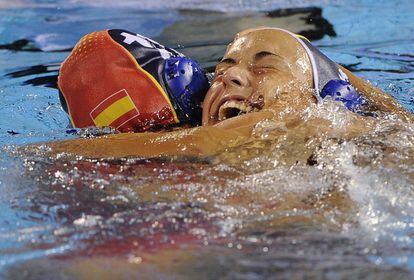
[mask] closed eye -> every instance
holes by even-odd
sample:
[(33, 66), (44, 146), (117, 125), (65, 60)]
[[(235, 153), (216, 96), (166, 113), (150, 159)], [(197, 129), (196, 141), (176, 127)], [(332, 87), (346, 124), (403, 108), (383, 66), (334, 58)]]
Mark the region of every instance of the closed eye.
[(221, 63), (226, 64), (236, 64), (236, 63), (235, 59), (229, 58), (223, 58), (219, 63), (218, 65), (223, 64)]
[(236, 64), (236, 63), (235, 59), (229, 58), (224, 58), (217, 64), (215, 73), (216, 77), (222, 75), (226, 69)]
[(253, 67), (258, 68), (270, 69), (274, 69), (278, 70), (276, 69), (278, 68), (273, 65), (256, 65)]
[(252, 70), (256, 73), (261, 74), (271, 72), (279, 72), (280, 70), (276, 67), (273, 65), (256, 65), (252, 67)]
[(273, 57), (280, 58), (280, 56), (274, 53), (267, 51), (262, 51), (257, 53), (256, 52), (254, 59), (257, 61), (263, 58), (268, 57)]

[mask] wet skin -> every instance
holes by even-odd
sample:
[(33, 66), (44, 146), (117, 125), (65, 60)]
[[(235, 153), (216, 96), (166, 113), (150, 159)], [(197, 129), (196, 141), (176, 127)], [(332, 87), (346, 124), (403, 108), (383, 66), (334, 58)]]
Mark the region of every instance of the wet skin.
[[(310, 61), (301, 44), (285, 31), (264, 27), (246, 30), (238, 34), (228, 48), (222, 61), (217, 65), (216, 76), (203, 104), (203, 126), (169, 132), (118, 134), (90, 139), (77, 139), (47, 143), (46, 155), (69, 154), (93, 158), (137, 156), (147, 157), (170, 156), (206, 156), (218, 154), (227, 149), (248, 142), (255, 141), (254, 128), (263, 121), (279, 122), (288, 129), (292, 129), (303, 123), (301, 116), (305, 109), (316, 101), (312, 93), (312, 75)], [(389, 113), (406, 122), (413, 122), (413, 116), (403, 108), (388, 94), (380, 90), (341, 67), (357, 90), (379, 111)], [(355, 115), (350, 131), (359, 132), (366, 131), (374, 120)], [(329, 131), (333, 129), (324, 121), (315, 120), (320, 130)], [(41, 145), (34, 145), (23, 148), (29, 151), (37, 151)], [(320, 132), (310, 126), (309, 135)]]
[[(312, 138), (317, 140), (320, 135), (346, 140), (376, 127), (376, 120), (372, 118), (363, 118), (349, 112), (353, 118), (346, 130), (342, 131), (331, 127), (329, 121), (317, 118), (301, 122), (300, 115), (306, 107), (315, 102), (310, 91), (312, 78), (309, 62), (302, 47), (292, 38), (274, 30), (255, 29), (240, 33), (229, 47), (222, 61), (217, 65), (216, 77), (204, 103), (203, 122), (204, 126), (195, 128), (170, 132), (119, 134), (90, 139), (78, 139), (47, 143), (46, 147), (50, 148), (49, 154), (67, 153), (94, 158), (137, 156), (149, 157), (183, 155), (202, 156), (218, 154), (225, 156), (224, 150), (258, 140), (252, 134), (257, 124), (265, 120), (283, 122), (287, 128), (286, 132), (277, 130), (273, 135), (276, 140), (279, 136), (304, 139)], [(342, 68), (356, 87), (381, 110), (394, 114), (404, 121), (412, 121), (412, 116), (402, 108), (387, 94), (381, 91)], [(177, 255), (184, 267), (188, 267), (190, 260), (194, 259), (193, 252), (203, 251), (198, 247), (190, 247), (187, 251), (163, 250), (156, 254), (139, 255), (146, 261), (152, 259), (169, 273), (177, 267)], [(106, 269), (108, 264), (125, 265), (125, 270), (140, 270), (140, 267), (128, 267), (124, 260), (112, 259), (92, 259), (89, 263), (82, 260), (74, 260), (73, 264), (66, 264), (66, 269), (86, 278), (90, 277), (91, 267), (101, 273), (102, 277), (113, 277)], [(268, 211), (276, 212), (294, 208), (305, 209), (317, 207), (313, 204), (300, 205), (304, 200), (294, 196), (278, 207), (270, 203)], [(317, 201), (323, 205), (331, 205), (337, 212), (338, 206), (350, 212), (353, 206), (347, 198), (343, 198), (341, 194), (329, 193), (326, 198), (332, 201)], [(253, 200), (257, 204), (261, 197), (238, 193), (230, 204), (248, 205)], [(293, 145), (292, 150), (305, 162), (313, 150), (304, 145)], [(266, 227), (278, 228), (295, 222), (294, 217), (267, 222)], [(287, 153), (287, 158), (280, 158), (287, 162), (299, 160)], [(25, 147), (32, 151), (38, 149), (39, 145)], [(266, 205), (266, 194), (264, 192), (262, 205)], [(175, 196), (171, 195), (171, 201), (176, 200)], [(233, 157), (240, 163), (240, 157)], [(322, 212), (321, 219), (325, 217)], [(174, 263), (170, 265), (172, 258)]]
[(212, 125), (235, 116), (256, 111), (271, 109), (279, 110), (287, 107), (297, 101), (305, 105), (317, 100), (312, 96), (313, 78), (309, 59), (306, 52), (299, 42), (288, 33), (277, 29), (260, 28), (256, 29), (250, 29), (238, 34), (233, 42), (229, 45), (223, 58), (216, 67), (214, 80), (210, 89), (207, 94), (203, 104), (203, 125)]
[[(207, 94), (203, 104), (203, 125), (215, 125), (219, 127), (236, 127), (248, 123), (251, 117), (256, 121), (260, 116), (242, 116), (246, 113), (268, 111), (272, 116), (272, 120), (282, 120), (300, 114), (311, 104), (316, 102), (313, 90), (313, 77), (310, 60), (303, 46), (290, 34), (286, 31), (274, 28), (261, 27), (246, 30), (236, 35), (234, 41), (230, 43), (223, 58), (216, 67), (214, 80), (210, 89)], [(413, 122), (413, 116), (408, 112), (390, 96), (363, 80), (357, 77), (343, 67), (339, 66), (347, 75), (351, 82), (370, 103), (374, 110), (392, 113), (403, 120)], [(261, 118), (266, 119), (265, 114)]]

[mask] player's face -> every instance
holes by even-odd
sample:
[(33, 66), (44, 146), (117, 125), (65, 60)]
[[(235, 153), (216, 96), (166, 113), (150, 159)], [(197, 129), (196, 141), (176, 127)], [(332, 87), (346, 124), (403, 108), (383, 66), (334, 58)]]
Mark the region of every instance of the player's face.
[(229, 45), (223, 58), (216, 67), (214, 80), (210, 89), (207, 94), (203, 104), (203, 125), (210, 125), (238, 115), (272, 107), (279, 102), (280, 96), (292, 92), (307, 91), (303, 98), (312, 98), (308, 91), (313, 87), (312, 80), (311, 64), (305, 50), (297, 40), (287, 33), (276, 29), (261, 28), (257, 29), (247, 30), (237, 35), (233, 42)]

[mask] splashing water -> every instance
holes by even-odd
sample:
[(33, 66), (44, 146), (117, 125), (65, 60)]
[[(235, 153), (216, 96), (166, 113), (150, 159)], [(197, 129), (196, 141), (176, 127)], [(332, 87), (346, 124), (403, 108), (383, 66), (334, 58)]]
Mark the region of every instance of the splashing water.
[[(148, 159), (137, 158), (94, 160), (44, 157), (41, 150), (35, 155), (24, 154), (15, 146), (28, 143), (76, 137), (66, 131), (67, 119), (61, 110), (55, 90), (26, 84), (27, 76), (5, 75), (22, 71), (22, 67), (42, 64), (47, 65), (45, 73), (30, 72), (30, 80), (55, 71), (68, 52), (13, 52), (1, 49), (0, 56), (11, 62), (0, 64), (0, 88), (3, 99), (1, 108), (0, 141), (4, 147), (0, 160), (0, 186), (3, 194), (0, 200), (0, 260), (2, 278), (88, 278), (93, 277), (122, 278), (227, 278), (328, 278), (412, 278), (414, 267), (413, 226), (413, 177), (414, 127), (387, 116), (368, 122), (354, 134), (345, 132), (359, 123), (357, 117), (333, 102), (312, 106), (305, 112), (301, 123), (291, 129), (283, 123), (264, 122), (257, 125), (255, 133), (257, 140), (209, 158), (170, 158)], [(365, 22), (357, 27), (360, 15), (351, 4), (314, 2), (323, 6), (324, 14), (333, 24), (338, 34), (336, 38), (325, 37), (316, 43), (329, 55), (392, 94), (411, 111), (412, 87), (412, 20), (405, 14), (412, 9), (412, 2), (404, 1), (396, 8), (401, 16), (395, 17), (386, 13), (383, 7), (391, 4), (365, 1), (358, 4), (371, 9), (364, 17)], [(105, 9), (97, 1), (94, 20), (80, 21), (89, 10), (81, 0), (76, 12), (62, 4), (62, 12), (54, 18), (46, 0), (40, 7), (25, 11), (26, 20), (14, 25), (19, 9), (1, 10), (10, 31), (0, 30), (6, 43), (36, 34), (42, 40), (43, 47), (72, 46), (81, 33), (112, 26), (116, 23), (149, 36), (156, 36), (165, 25), (182, 17), (177, 11), (163, 12), (134, 10), (134, 16), (123, 7)], [(220, 6), (233, 11), (255, 6), (259, 10), (278, 7), (278, 0), (260, 4), (254, 1), (241, 1)], [(39, 36), (50, 31), (56, 24), (68, 33), (67, 37)], [(193, 5), (216, 9), (215, 3), (191, 1)], [(88, 136), (112, 131), (82, 131), (79, 136)], [(82, 31), (71, 28), (75, 19), (79, 21)], [(160, 19), (149, 28), (149, 19)], [(383, 19), (381, 23), (369, 20), (376, 17)], [(401, 31), (394, 33), (393, 24)]]

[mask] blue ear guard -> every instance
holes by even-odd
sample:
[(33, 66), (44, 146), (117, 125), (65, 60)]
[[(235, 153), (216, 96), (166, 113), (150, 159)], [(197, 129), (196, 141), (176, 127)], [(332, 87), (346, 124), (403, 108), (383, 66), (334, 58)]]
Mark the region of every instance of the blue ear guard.
[(164, 81), (168, 88), (174, 105), (178, 109), (177, 114), (181, 122), (193, 124), (199, 124), (201, 120), (201, 104), (209, 87), (209, 83), (207, 77), (199, 65), (192, 59), (184, 57), (171, 57), (165, 61), (164, 72)]
[(335, 80), (331, 80), (325, 85), (320, 94), (321, 97), (324, 98), (329, 95), (336, 101), (343, 102), (346, 107), (353, 112), (358, 111), (359, 107), (365, 103), (365, 101), (360, 94), (357, 93), (357, 92), (349, 82), (344, 80), (337, 79)]

